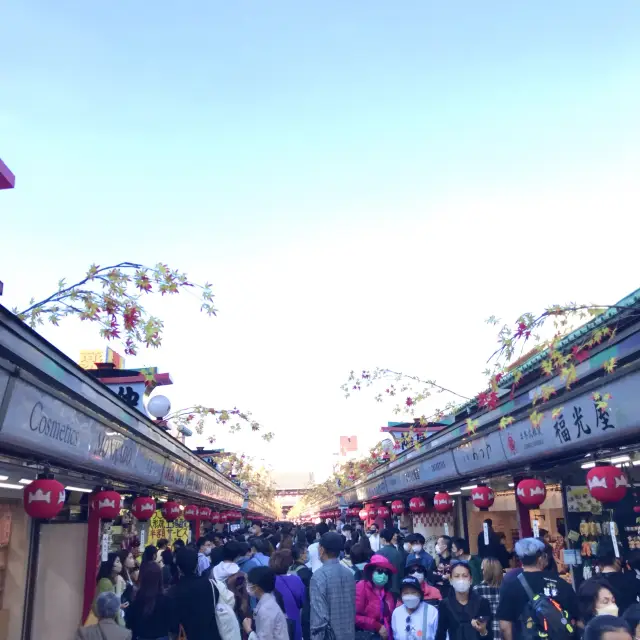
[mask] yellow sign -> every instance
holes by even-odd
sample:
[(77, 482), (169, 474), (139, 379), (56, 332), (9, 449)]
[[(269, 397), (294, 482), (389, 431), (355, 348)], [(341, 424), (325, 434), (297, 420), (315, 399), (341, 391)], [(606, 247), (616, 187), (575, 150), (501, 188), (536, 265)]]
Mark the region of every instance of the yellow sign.
[(81, 350), (80, 353), (79, 365), (85, 369), (95, 369), (95, 363), (103, 363), (105, 354), (102, 350)]
[(182, 539), (186, 545), (189, 541), (189, 524), (182, 516), (172, 523), (168, 523), (164, 518), (160, 510), (157, 510), (150, 520), (146, 545), (152, 545), (157, 546), (157, 541), (163, 538), (169, 540), (171, 545), (178, 539)]

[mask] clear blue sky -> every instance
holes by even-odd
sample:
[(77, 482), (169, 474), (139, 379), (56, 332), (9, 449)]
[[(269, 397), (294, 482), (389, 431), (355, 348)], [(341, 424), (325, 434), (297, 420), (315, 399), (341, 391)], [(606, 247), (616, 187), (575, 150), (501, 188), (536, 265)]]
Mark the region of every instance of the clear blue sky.
[[(407, 317), (454, 309), (471, 290), (478, 310), (464, 320), (482, 329), (482, 318), (592, 294), (612, 301), (635, 287), (635, 273), (611, 276), (594, 257), (594, 230), (616, 257), (637, 251), (632, 238), (610, 235), (637, 218), (640, 128), (640, 2), (629, 0), (443, 2), (430, 0), (307, 1), (79, 2), (5, 2), (0, 20), (0, 156), (18, 177), (14, 193), (0, 193), (0, 279), (5, 280), (5, 305), (46, 292), (59, 276), (81, 273), (89, 263), (125, 259), (152, 262), (162, 260), (215, 283), (223, 318), (210, 326), (213, 350), (231, 342), (238, 371), (219, 373), (230, 399), (242, 378), (237, 401), (277, 422), (274, 395), (294, 395), (302, 404), (282, 432), (295, 433), (301, 410), (318, 414), (318, 396), (329, 402), (318, 425), (343, 419), (335, 434), (374, 429), (371, 416), (356, 426), (364, 408), (345, 408), (336, 388), (350, 367), (382, 365), (415, 368), (426, 377), (439, 377), (423, 363), (433, 359), (452, 376), (451, 354), (434, 356), (428, 339), (415, 354), (423, 324)], [(170, 325), (164, 351), (152, 356), (190, 382), (190, 363), (179, 358), (190, 338)], [(309, 395), (305, 387), (283, 382), (301, 365), (301, 349), (324, 387)], [(505, 303), (504, 278), (490, 272), (500, 262), (519, 274)], [(479, 373), (492, 342), (484, 334), (468, 370)], [(389, 309), (402, 310), (406, 328), (387, 317)], [(72, 352), (79, 346), (59, 332), (61, 343)], [(479, 378), (472, 378), (464, 391), (476, 393)], [(552, 228), (563, 247), (549, 247)], [(264, 390), (266, 375), (282, 384)], [(429, 334), (457, 330), (448, 325)], [(577, 243), (583, 253), (568, 253)], [(292, 342), (292, 327), (302, 333)], [(374, 421), (388, 417), (378, 410)]]

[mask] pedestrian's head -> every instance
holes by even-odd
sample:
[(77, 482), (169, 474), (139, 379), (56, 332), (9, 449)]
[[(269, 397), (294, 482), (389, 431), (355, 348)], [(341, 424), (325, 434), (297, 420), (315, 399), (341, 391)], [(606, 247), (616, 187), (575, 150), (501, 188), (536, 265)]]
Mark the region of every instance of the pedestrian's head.
[(176, 563), (182, 575), (191, 576), (196, 573), (198, 562), (198, 553), (195, 549), (187, 548), (186, 547), (179, 550), (176, 555)]
[(122, 571), (122, 564), (118, 553), (114, 552), (109, 553), (106, 561), (102, 561), (99, 568), (97, 579), (98, 583), (102, 578), (107, 578), (115, 583), (116, 578)]
[(618, 609), (611, 585), (603, 576), (598, 578), (587, 580), (583, 582), (578, 590), (578, 600), (581, 618), (586, 624), (593, 616), (603, 615), (618, 616)]
[(393, 574), (397, 573), (397, 570), (393, 564), (384, 556), (375, 553), (371, 558), (369, 562), (365, 567), (364, 572), (365, 579), (369, 581), (378, 587), (384, 587), (387, 591), (391, 585), (391, 578)]
[(411, 534), (406, 538), (406, 542), (411, 545), (411, 552), (415, 554), (420, 553), (423, 551), (425, 540), (424, 536), (421, 534)]
[(134, 568), (135, 564), (135, 560), (131, 551), (127, 549), (121, 549), (118, 553), (122, 567), (122, 574), (125, 580), (130, 578), (130, 571)]
[(205, 555), (209, 556), (211, 552), (212, 548), (212, 544), (210, 540), (203, 536), (198, 539), (196, 545), (199, 552)]
[(397, 531), (392, 528), (384, 528), (380, 534), (381, 539), (387, 543), (395, 545), (397, 542)]
[(548, 562), (544, 554), (545, 548), (544, 543), (536, 538), (524, 538), (515, 543), (515, 552), (521, 562), (523, 567), (537, 568), (542, 571), (543, 566)]
[(426, 569), (422, 564), (418, 563), (413, 563), (406, 568), (406, 576), (415, 578), (420, 584), (424, 583), (426, 576)]
[(483, 521), (483, 524), (487, 524), (488, 529), (492, 529), (493, 523), (492, 519), (488, 518)]
[(224, 543), (224, 537), (222, 533), (217, 531), (215, 531), (205, 537), (211, 540), (213, 547), (221, 547)]
[(275, 589), (276, 575), (270, 567), (260, 566), (250, 570), (248, 574), (247, 591), (249, 595), (254, 596), (259, 599), (266, 593), (272, 593)]
[(584, 640), (632, 640), (631, 631), (624, 619), (608, 615), (594, 617), (587, 625), (584, 632)]
[(334, 532), (327, 532), (320, 538), (319, 545), (319, 553), (321, 561), (325, 562), (328, 560), (337, 558), (339, 554), (344, 548), (344, 539), (341, 535)]
[(312, 544), (317, 541), (317, 537), (315, 528), (311, 527), (308, 527), (305, 531), (305, 538), (308, 545)]
[(157, 558), (157, 554), (158, 550), (154, 545), (149, 545), (145, 547), (142, 558), (142, 563), (151, 562), (156, 562)]
[(161, 556), (163, 565), (167, 566), (171, 566), (173, 564), (174, 560), (174, 555), (172, 551), (167, 547), (161, 552)]
[(497, 535), (499, 543), (506, 547), (507, 542), (506, 535), (504, 532), (498, 532)]
[(260, 520), (253, 520), (252, 522), (251, 529), (251, 533), (255, 536), (260, 536), (262, 533), (263, 522)]
[(436, 552), (441, 556), (448, 557), (451, 553), (452, 543), (452, 539), (448, 536), (444, 535), (437, 538), (436, 548)]
[(230, 540), (223, 545), (222, 552), (222, 560), (225, 562), (233, 562), (240, 556), (239, 545), (240, 543), (234, 540)]
[(308, 560), (308, 548), (306, 545), (298, 544), (291, 549), (293, 559), (295, 563), (300, 564), (305, 564)]
[(379, 531), (379, 529), (378, 525), (374, 522), (370, 525), (369, 529), (369, 533), (372, 535), (377, 535)]
[(185, 542), (181, 539), (176, 539), (173, 544), (174, 549), (174, 553), (177, 553), (177, 551), (184, 548), (185, 546)]
[(157, 548), (159, 552), (162, 552), (168, 545), (168, 540), (164, 538), (162, 538), (157, 540)]
[(472, 583), (471, 570), (469, 564), (464, 561), (454, 561), (451, 566), (450, 584), (457, 593), (466, 593), (470, 591)]
[(95, 610), (96, 616), (101, 620), (114, 620), (119, 613), (121, 602), (120, 597), (111, 591), (100, 593), (96, 599)]
[(458, 538), (452, 538), (451, 551), (454, 558), (470, 555), (470, 549), (468, 541), (466, 539), (458, 537)]
[(604, 569), (619, 571), (621, 570), (621, 559), (616, 557), (616, 556), (612, 540), (609, 538), (603, 538), (602, 542), (599, 542), (596, 556), (599, 566)]
[(418, 608), (423, 599), (422, 585), (415, 577), (408, 576), (403, 579), (401, 586), (401, 598), (404, 605), (410, 613)]
[(269, 555), (271, 547), (268, 541), (262, 538), (254, 537), (249, 540), (249, 546), (250, 544), (252, 554), (254, 555), (258, 553), (266, 555)]
[(280, 549), (273, 553), (269, 561), (269, 567), (273, 570), (276, 575), (286, 575), (293, 562), (293, 556), (290, 549)]
[(549, 545), (551, 540), (550, 535), (548, 530), (544, 529), (539, 529), (539, 538), (546, 544), (544, 545)]
[(481, 568), (482, 566), (483, 581), (493, 587), (501, 587), (503, 576), (503, 571), (502, 564), (496, 558), (485, 558), (482, 562)]
[(369, 546), (365, 545), (361, 543), (353, 544), (350, 549), (350, 558), (353, 565), (356, 565), (368, 562), (373, 555)]
[(323, 535), (329, 531), (328, 525), (324, 522), (322, 522), (316, 525), (316, 538), (318, 539), (323, 536)]
[(633, 635), (635, 639), (640, 639), (640, 603), (634, 603), (625, 610), (623, 617), (629, 626)]

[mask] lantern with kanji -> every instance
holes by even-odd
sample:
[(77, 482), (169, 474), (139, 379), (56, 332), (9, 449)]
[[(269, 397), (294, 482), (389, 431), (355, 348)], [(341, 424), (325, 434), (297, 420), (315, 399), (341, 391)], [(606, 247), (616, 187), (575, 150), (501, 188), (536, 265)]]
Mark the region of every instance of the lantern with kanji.
[(199, 507), (198, 512), (198, 514), (201, 520), (206, 521), (210, 521), (211, 519), (212, 513), (211, 508), (210, 508), (206, 506), (202, 507)]
[(131, 511), (134, 516), (140, 521), (147, 521), (155, 514), (156, 508), (156, 502), (152, 497), (146, 496), (139, 496), (133, 500)]
[(592, 496), (597, 500), (603, 503), (615, 503), (621, 501), (627, 493), (628, 483), (626, 475), (621, 469), (611, 465), (602, 465), (590, 469), (586, 475), (587, 485)]
[(391, 510), (394, 515), (401, 515), (405, 513), (406, 508), (404, 502), (401, 500), (394, 500), (391, 505)]
[(190, 521), (194, 521), (198, 519), (199, 515), (199, 507), (193, 503), (189, 505), (185, 506), (183, 514), (185, 520)]
[(417, 514), (421, 514), (427, 512), (427, 506), (425, 501), (423, 497), (419, 496), (415, 496), (409, 500), (409, 509), (412, 513)]
[(179, 518), (180, 514), (180, 507), (178, 503), (174, 501), (169, 501), (163, 504), (161, 511), (164, 518), (167, 522), (172, 522)]
[(228, 522), (228, 514), (225, 512), (221, 512), (219, 522), (222, 524), (224, 524)]
[(24, 487), (23, 496), (23, 502), (25, 511), (31, 518), (45, 519), (49, 519), (57, 516), (64, 506), (65, 500), (65, 487), (59, 482), (51, 477), (40, 477)]
[(494, 504), (495, 496), (493, 489), (487, 486), (479, 486), (472, 490), (471, 497), (473, 504), (481, 510), (486, 510)]
[(214, 512), (212, 511), (210, 515), (210, 521), (214, 524), (216, 524), (220, 522), (220, 513), (218, 512)]
[(437, 492), (434, 497), (434, 508), (436, 512), (443, 513), (447, 513), (453, 509), (453, 500), (450, 495), (446, 492)]
[(533, 508), (540, 506), (544, 501), (546, 497), (546, 487), (542, 481), (534, 478), (527, 478), (519, 482), (516, 489), (516, 495), (519, 502), (528, 507)]
[(371, 504), (366, 507), (365, 508), (367, 512), (369, 520), (370, 519), (375, 519), (378, 515), (378, 505), (376, 504)]
[(377, 515), (378, 517), (386, 520), (391, 516), (390, 511), (388, 507), (384, 505), (381, 506), (377, 508)]
[(91, 503), (93, 509), (98, 515), (101, 520), (114, 520), (120, 513), (122, 497), (118, 492), (111, 490), (106, 490), (104, 491), (100, 491), (94, 494)]
[(365, 521), (368, 519), (368, 512), (367, 510), (363, 508), (364, 509), (360, 510), (358, 516), (360, 520)]

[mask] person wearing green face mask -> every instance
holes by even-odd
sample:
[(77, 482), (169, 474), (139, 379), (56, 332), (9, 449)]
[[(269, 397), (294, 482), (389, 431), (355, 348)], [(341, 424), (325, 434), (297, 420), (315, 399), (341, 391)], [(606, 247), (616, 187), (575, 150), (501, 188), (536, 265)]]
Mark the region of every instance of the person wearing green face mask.
[(384, 556), (376, 554), (365, 567), (363, 573), (364, 578), (356, 584), (356, 629), (374, 634), (384, 640), (391, 638), (391, 617), (396, 605), (396, 599), (390, 590), (392, 583), (391, 576), (397, 572), (396, 567)]

